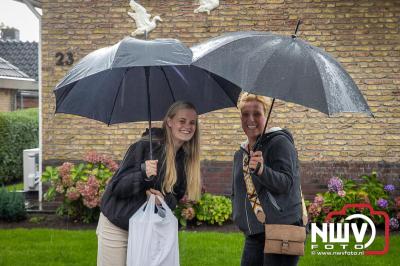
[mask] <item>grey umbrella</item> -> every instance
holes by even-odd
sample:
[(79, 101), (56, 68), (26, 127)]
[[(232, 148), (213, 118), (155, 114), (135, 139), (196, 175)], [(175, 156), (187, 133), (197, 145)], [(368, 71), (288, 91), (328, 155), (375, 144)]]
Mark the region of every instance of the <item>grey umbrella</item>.
[[(372, 116), (370, 109), (357, 86), (350, 76), (344, 69), (332, 56), (320, 49), (300, 39), (296, 35), (300, 22), (299, 20), (296, 29), (295, 34), (289, 37), (266, 32), (239, 32), (229, 33), (209, 40), (192, 47), (194, 65), (223, 77), (250, 93), (272, 97), (273, 99), (264, 128), (265, 133), (275, 98), (309, 107), (330, 115), (343, 112), (359, 112)], [(260, 136), (254, 146), (254, 150), (260, 149)], [(257, 172), (260, 165), (253, 171)]]
[(128, 37), (114, 45), (97, 50), (89, 54), (79, 61), (60, 82), (54, 89), (56, 100), (56, 113), (64, 113), (78, 115), (101, 121), (109, 125), (124, 122), (149, 121), (149, 130), (151, 130), (151, 120), (161, 120), (172, 103), (179, 100), (190, 101), (200, 114), (218, 109), (235, 106), (240, 90), (238, 86), (214, 74), (192, 65), (192, 51), (177, 40), (171, 39), (143, 40)]
[(349, 75), (344, 69), (332, 56), (320, 49), (294, 36), (289, 37), (266, 32), (233, 32), (209, 40), (192, 47), (194, 65), (216, 74), (232, 82), (248, 92), (267, 96), (298, 104), (318, 110), (329, 115), (344, 112), (358, 112), (372, 115), (371, 111), (357, 86)]

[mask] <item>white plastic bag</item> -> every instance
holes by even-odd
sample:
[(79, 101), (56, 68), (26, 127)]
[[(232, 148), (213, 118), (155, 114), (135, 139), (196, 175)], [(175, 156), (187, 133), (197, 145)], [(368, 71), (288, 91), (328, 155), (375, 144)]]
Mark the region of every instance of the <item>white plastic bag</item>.
[[(163, 209), (155, 205), (155, 195), (151, 195), (146, 203), (142, 205), (130, 219), (129, 222), (129, 232), (127, 254), (127, 266), (179, 266), (179, 255), (178, 232), (178, 222), (171, 210), (161, 198), (157, 196), (161, 203)], [(155, 208), (159, 209), (155, 214)]]

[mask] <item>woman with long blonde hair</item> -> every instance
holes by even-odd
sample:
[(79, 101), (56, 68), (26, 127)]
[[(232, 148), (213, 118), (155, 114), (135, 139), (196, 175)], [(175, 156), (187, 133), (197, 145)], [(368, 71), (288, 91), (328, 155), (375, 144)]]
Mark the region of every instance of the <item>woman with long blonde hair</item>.
[(200, 132), (198, 126), (198, 118), (196, 109), (191, 103), (179, 101), (171, 105), (164, 119), (162, 128), (152, 128), (153, 160), (149, 160), (149, 143), (148, 130), (144, 133), (141, 139), (129, 148), (121, 165), (110, 181), (102, 198), (101, 212), (97, 229), (98, 245), (97, 265), (126, 265), (129, 219), (146, 200), (151, 193), (162, 197), (170, 208), (174, 209), (181, 198), (186, 194), (189, 200), (199, 200), (201, 191), (200, 168)]

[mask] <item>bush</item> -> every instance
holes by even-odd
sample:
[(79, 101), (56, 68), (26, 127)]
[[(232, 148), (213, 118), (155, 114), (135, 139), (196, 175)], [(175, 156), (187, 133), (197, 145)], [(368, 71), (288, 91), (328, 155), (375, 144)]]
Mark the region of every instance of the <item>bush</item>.
[(20, 193), (16, 193), (15, 191), (11, 192), (10, 192), (6, 189), (3, 186), (0, 190), (0, 220), (3, 220), (13, 222), (22, 220), (26, 218), (26, 213), (24, 196)]
[(11, 112), (0, 113), (0, 185), (18, 181), (22, 181), (23, 171), (23, 149), (38, 148), (39, 127), (38, 120), (38, 111), (37, 107), (32, 109), (28, 109)]
[(195, 205), (196, 217), (197, 221), (203, 221), (209, 224), (216, 224), (221, 225), (229, 219), (231, 215), (232, 211), (232, 207), (231, 200), (224, 196), (220, 196), (212, 195), (208, 193), (204, 193), (199, 202)]
[(180, 201), (177, 207), (174, 212), (181, 225), (186, 228), (187, 221), (193, 221), (200, 225), (202, 221), (208, 224), (216, 224), (221, 225), (225, 222), (231, 217), (232, 209), (231, 201), (228, 197), (213, 195), (209, 193), (203, 193), (201, 199), (197, 202), (188, 200), (186, 196)]
[[(361, 177), (361, 182), (357, 183), (350, 179), (336, 177), (332, 177), (328, 183), (328, 191), (324, 193), (318, 193), (311, 204), (308, 207), (308, 212), (310, 221), (320, 223), (324, 222), (328, 212), (341, 210), (345, 204), (362, 203), (369, 203), (375, 210), (379, 210), (387, 212), (391, 218), (391, 226), (392, 230), (397, 230), (400, 219), (400, 197), (394, 198), (395, 187), (391, 184), (384, 186), (381, 181), (379, 181), (375, 172), (370, 175), (365, 175)], [(373, 216), (372, 218), (377, 225), (384, 223), (384, 218), (381, 216)], [(347, 211), (347, 215), (358, 212), (356, 210), (348, 209)], [(332, 219), (336, 222), (341, 221), (342, 217), (337, 216)], [(364, 209), (362, 213), (368, 216), (370, 211)]]
[(106, 184), (113, 174), (118, 168), (118, 164), (106, 157), (90, 151), (84, 158), (85, 162), (78, 165), (72, 163), (66, 162), (59, 167), (55, 167), (47, 166), (42, 176), (42, 182), (50, 182), (50, 187), (44, 195), (45, 200), (54, 200), (57, 194), (62, 195), (63, 202), (57, 210), (57, 214), (61, 216), (67, 216), (73, 219), (87, 223), (95, 221), (99, 218), (101, 197), (105, 189)]

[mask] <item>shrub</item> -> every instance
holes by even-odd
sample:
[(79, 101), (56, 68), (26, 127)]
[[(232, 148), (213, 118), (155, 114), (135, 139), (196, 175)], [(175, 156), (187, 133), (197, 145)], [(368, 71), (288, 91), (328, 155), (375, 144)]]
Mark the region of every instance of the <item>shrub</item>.
[(0, 220), (3, 220), (13, 222), (22, 220), (26, 218), (26, 213), (24, 196), (20, 193), (16, 193), (15, 191), (11, 192), (10, 192), (6, 189), (3, 186), (0, 190)]
[(101, 197), (104, 192), (106, 184), (113, 174), (118, 168), (118, 164), (105, 156), (99, 155), (95, 152), (90, 152), (84, 157), (85, 162), (77, 165), (67, 162), (63, 163), (60, 167), (55, 167), (47, 166), (42, 176), (42, 182), (50, 181), (50, 187), (44, 195), (45, 200), (54, 200), (57, 194), (61, 195), (63, 200), (62, 204), (57, 210), (57, 214), (61, 216), (67, 216), (73, 219), (87, 223), (92, 222), (97, 220), (100, 212), (99, 208)]
[(179, 203), (174, 211), (174, 213), (177, 218), (179, 222), (183, 227), (187, 227), (187, 221), (192, 221), (195, 219), (196, 215), (195, 207), (194, 207), (197, 203), (197, 202), (189, 200), (188, 200), (186, 194), (180, 201)]
[[(398, 223), (400, 219), (400, 197), (393, 199), (395, 188), (391, 183), (385, 186), (379, 181), (375, 172), (370, 175), (365, 175), (361, 177), (361, 182), (357, 183), (350, 179), (336, 177), (332, 177), (328, 183), (328, 191), (324, 193), (319, 193), (315, 196), (314, 200), (308, 207), (309, 221), (320, 223), (324, 222), (328, 212), (341, 210), (345, 204), (360, 203), (368, 203), (376, 210), (380, 210), (385, 211), (392, 217), (391, 222), (392, 229), (395, 230), (399, 228)], [(384, 218), (381, 216), (373, 216), (372, 218), (376, 224), (380, 224), (384, 223)], [(348, 209), (347, 211), (347, 215), (356, 213), (356, 210)], [(332, 219), (336, 222), (344, 218), (337, 216)], [(363, 210), (362, 213), (369, 216), (369, 210)]]
[(18, 180), (22, 181), (23, 171), (23, 149), (38, 148), (38, 133), (39, 129), (38, 120), (38, 111), (36, 107), (32, 109), (28, 109), (11, 112), (0, 113), (0, 185), (18, 181)]
[(220, 196), (212, 195), (208, 193), (204, 193), (198, 203), (194, 207), (196, 214), (196, 219), (199, 221), (203, 221), (209, 224), (216, 224), (221, 225), (230, 218), (232, 211), (232, 207), (231, 200), (224, 196)]

